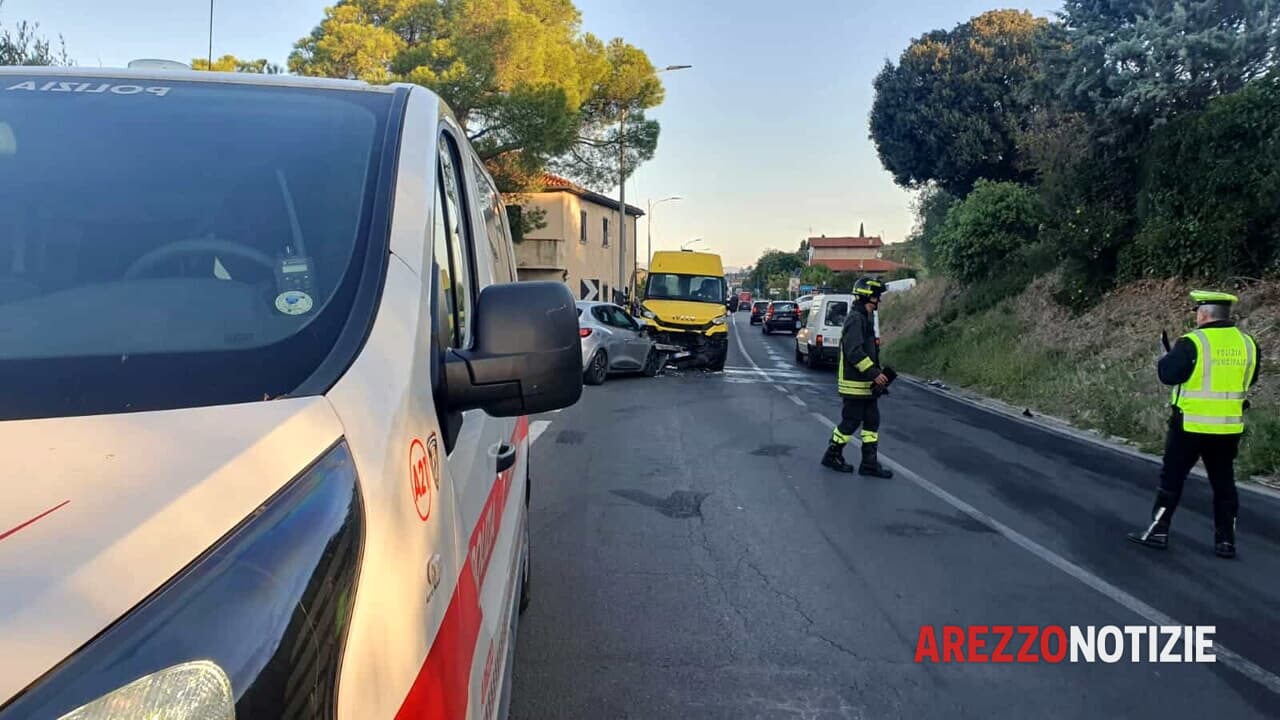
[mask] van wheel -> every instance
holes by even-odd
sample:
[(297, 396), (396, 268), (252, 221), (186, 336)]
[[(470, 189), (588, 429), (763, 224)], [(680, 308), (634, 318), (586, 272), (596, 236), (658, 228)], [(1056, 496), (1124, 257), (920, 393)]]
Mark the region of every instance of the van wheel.
[(605, 350), (599, 350), (593, 357), (587, 369), (584, 374), (584, 383), (588, 385), (601, 385), (605, 382), (608, 372), (608, 358)]
[(811, 369), (818, 369), (820, 364), (817, 353), (813, 347), (809, 347), (805, 360), (806, 366)]
[(531, 601), (530, 590), (531, 560), (530, 537), (530, 524), (528, 518), (526, 517), (524, 533), (523, 568), (521, 580), (518, 610), (522, 615), (529, 606)]
[(716, 357), (708, 366), (708, 370), (715, 372), (723, 372), (727, 358), (727, 348), (724, 353)]
[(803, 363), (805, 359), (804, 355), (801, 351), (798, 342), (795, 345), (795, 363)]

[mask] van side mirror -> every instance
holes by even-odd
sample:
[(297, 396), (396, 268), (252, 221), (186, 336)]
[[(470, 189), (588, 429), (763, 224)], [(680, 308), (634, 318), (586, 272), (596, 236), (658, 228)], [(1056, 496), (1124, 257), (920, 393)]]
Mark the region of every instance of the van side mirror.
[(474, 343), (470, 350), (449, 350), (445, 366), (444, 404), (450, 413), (481, 409), (493, 417), (511, 417), (549, 411), (574, 405), (581, 396), (583, 380), (581, 346), (575, 302), (566, 285), (552, 282), (520, 282), (487, 286), (479, 293), (472, 320)]

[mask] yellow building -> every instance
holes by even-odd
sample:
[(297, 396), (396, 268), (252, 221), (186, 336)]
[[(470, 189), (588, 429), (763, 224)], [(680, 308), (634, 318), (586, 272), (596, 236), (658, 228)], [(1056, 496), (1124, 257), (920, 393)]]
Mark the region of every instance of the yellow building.
[[(640, 209), (627, 204), (626, 246), (622, 247), (618, 239), (619, 204), (617, 200), (581, 187), (561, 177), (545, 173), (542, 192), (520, 194), (509, 201), (522, 207), (522, 213), (534, 209), (545, 211), (544, 227), (530, 232), (515, 246), (519, 280), (536, 280), (564, 281), (579, 300), (606, 300), (620, 302), (622, 293), (629, 290), (635, 270), (634, 251), (637, 235), (637, 219), (645, 213)], [(619, 252), (624, 256), (625, 268), (620, 278)]]

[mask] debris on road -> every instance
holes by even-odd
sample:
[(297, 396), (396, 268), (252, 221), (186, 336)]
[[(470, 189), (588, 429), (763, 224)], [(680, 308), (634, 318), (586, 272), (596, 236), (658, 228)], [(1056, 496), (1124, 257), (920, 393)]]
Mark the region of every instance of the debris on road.
[(946, 390), (950, 389), (946, 384), (941, 381), (937, 379), (933, 379), (928, 382), (928, 385), (939, 389)]

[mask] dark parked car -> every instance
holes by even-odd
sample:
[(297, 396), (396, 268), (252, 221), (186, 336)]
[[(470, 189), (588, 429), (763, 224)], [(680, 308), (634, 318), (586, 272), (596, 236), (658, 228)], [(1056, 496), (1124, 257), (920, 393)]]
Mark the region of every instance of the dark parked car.
[(767, 309), (769, 305), (769, 301), (756, 301), (751, 305), (750, 312), (750, 318), (749, 322), (753, 325), (761, 323)]
[(774, 301), (769, 303), (762, 320), (762, 333), (767, 334), (780, 330), (795, 335), (798, 329), (798, 304), (793, 301)]

